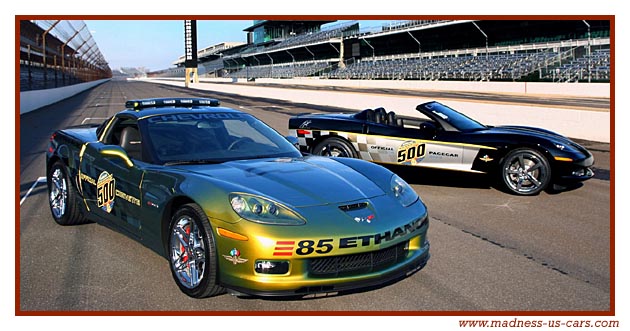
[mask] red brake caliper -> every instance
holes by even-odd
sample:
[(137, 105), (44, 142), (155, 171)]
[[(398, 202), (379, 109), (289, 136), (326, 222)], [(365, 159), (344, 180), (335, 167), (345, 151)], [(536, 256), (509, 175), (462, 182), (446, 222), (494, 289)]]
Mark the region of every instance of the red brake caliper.
[[(183, 264), (184, 263), (187, 263), (189, 258), (190, 257), (186, 254), (182, 259)], [(186, 234), (187, 232), (188, 237), (190, 237), (191, 229), (191, 228), (189, 225), (186, 229)], [(180, 246), (180, 250), (183, 255), (185, 251), (185, 248), (181, 243)]]

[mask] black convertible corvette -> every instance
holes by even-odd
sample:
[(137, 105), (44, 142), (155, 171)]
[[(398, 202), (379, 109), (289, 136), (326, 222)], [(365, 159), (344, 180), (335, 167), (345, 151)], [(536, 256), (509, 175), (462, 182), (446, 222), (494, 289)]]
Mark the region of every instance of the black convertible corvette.
[(291, 118), (289, 122), (289, 134), (297, 137), (302, 152), (328, 156), (358, 158), (380, 163), (408, 165), (459, 171), (496, 174), (507, 190), (517, 195), (535, 195), (552, 184), (565, 186), (589, 179), (594, 175), (590, 168), (594, 162), (592, 154), (585, 148), (566, 137), (544, 129), (519, 126), (490, 126), (484, 125), (441, 103), (433, 101), (419, 105), (415, 108), (426, 118), (401, 117), (382, 108), (368, 109), (352, 114), (302, 114)]

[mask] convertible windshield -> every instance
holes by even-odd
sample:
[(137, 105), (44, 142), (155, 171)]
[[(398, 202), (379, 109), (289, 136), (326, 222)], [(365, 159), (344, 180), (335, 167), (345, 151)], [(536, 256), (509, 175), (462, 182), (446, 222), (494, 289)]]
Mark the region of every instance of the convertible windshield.
[(438, 117), (442, 120), (448, 123), (455, 128), (461, 131), (471, 131), (484, 129), (488, 128), (486, 126), (456, 111), (449, 107), (437, 102), (433, 102), (422, 105), (425, 110), (431, 113), (434, 117)]
[(202, 113), (196, 112), (153, 116), (143, 119), (140, 124), (143, 132), (143, 136), (149, 143), (153, 156), (158, 164), (182, 164), (215, 163), (238, 160), (273, 157), (297, 157), (302, 156), (293, 145), (271, 128), (251, 115), (240, 113)]

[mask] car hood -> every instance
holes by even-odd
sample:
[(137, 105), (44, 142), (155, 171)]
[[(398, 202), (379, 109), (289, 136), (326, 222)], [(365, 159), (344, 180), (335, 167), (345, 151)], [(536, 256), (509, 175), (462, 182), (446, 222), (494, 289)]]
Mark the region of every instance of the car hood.
[(480, 132), (488, 132), (493, 134), (514, 135), (519, 135), (526, 136), (530, 138), (534, 137), (540, 139), (548, 141), (557, 146), (562, 145), (570, 148), (578, 153), (583, 154), (582, 156), (586, 158), (592, 156), (592, 155), (586, 148), (564, 136), (548, 130), (539, 128), (522, 126), (500, 126), (496, 127), (489, 127), (488, 129)]
[(503, 126), (489, 127), (488, 131), (495, 133), (504, 133), (517, 134), (534, 135), (543, 136), (549, 138), (562, 138), (567, 139), (567, 138), (554, 132), (540, 128), (523, 126), (515, 126), (511, 125), (509, 126)]
[(193, 172), (204, 177), (208, 177), (235, 185), (244, 192), (262, 195), (291, 206), (298, 207), (305, 207), (339, 203), (366, 199), (385, 194), (382, 188), (364, 175), (352, 168), (330, 158), (318, 157), (307, 157), (305, 158), (278, 158), (254, 160), (233, 161), (212, 165), (189, 165), (177, 167), (188, 172)]
[(564, 136), (554, 132), (544, 129), (532, 127), (522, 126), (499, 126), (495, 127), (489, 127), (488, 130), (483, 130), (495, 134), (514, 134), (528, 136), (534, 136), (542, 139), (546, 139), (551, 141), (555, 143), (559, 143), (575, 147), (581, 150), (583, 149), (583, 147)]

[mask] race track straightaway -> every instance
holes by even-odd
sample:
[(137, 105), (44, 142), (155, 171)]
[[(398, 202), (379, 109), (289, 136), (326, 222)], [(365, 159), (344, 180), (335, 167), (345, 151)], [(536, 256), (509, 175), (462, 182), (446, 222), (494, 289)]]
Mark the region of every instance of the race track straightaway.
[(430, 235), (432, 258), (424, 269), (396, 283), (367, 291), (315, 299), (283, 300), (235, 297), (228, 294), (201, 300), (191, 299), (180, 292), (171, 277), (167, 261), (126, 236), (99, 225), (59, 226), (53, 221), (48, 207), (46, 185), (38, 183), (45, 174), (45, 149), (53, 130), (83, 123), (87, 118), (98, 119), (107, 118), (123, 108), (127, 99), (162, 97), (216, 97), (226, 106), (254, 114), (284, 135), (288, 133), (287, 125), (290, 115), (304, 112), (341, 111), (337, 109), (248, 97), (233, 96), (140, 82), (112, 81), (58, 103), (20, 116), (20, 145), (19, 186), (21, 202), (18, 233), (19, 310), (24, 312), (51, 311), (254, 311), (267, 310), (281, 313), (287, 311), (409, 311), (430, 315), (434, 312), (508, 311), (603, 312), (611, 310), (610, 211), (610, 152), (608, 144), (584, 142), (588, 147), (593, 146), (598, 174), (580, 188), (555, 194), (545, 193), (532, 197), (512, 196), (495, 189), (487, 177), (462, 174), (440, 173), (397, 167), (390, 168), (411, 183), (427, 205), (431, 216)]

